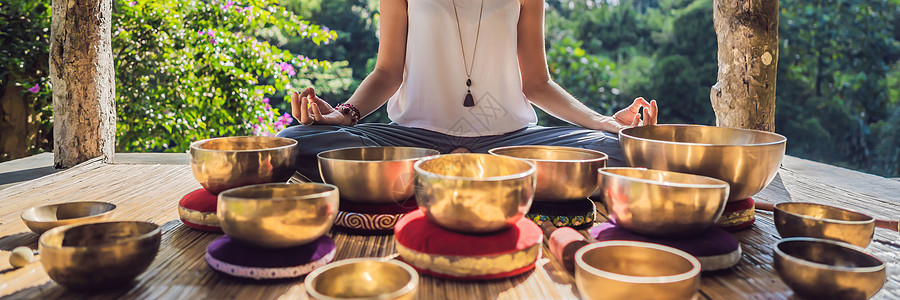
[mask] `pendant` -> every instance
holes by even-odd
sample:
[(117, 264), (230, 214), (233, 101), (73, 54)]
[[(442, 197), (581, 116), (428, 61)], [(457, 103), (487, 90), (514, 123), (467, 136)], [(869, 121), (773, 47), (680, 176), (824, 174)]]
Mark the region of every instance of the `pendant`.
[(470, 91), (469, 91), (466, 96), (463, 103), (464, 107), (471, 107), (475, 106), (473, 97)]
[[(463, 102), (464, 107), (472, 107), (476, 104), (474, 104), (474, 100), (470, 89), (467, 89), (467, 95), (465, 96), (464, 103)], [(471, 87), (471, 79), (467, 79), (466, 83), (467, 87)]]

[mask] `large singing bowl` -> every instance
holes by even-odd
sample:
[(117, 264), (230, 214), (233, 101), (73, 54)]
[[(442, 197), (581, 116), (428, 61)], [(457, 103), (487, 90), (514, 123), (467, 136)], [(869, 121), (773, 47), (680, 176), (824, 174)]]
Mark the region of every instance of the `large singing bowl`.
[(337, 214), (339, 205), (338, 188), (330, 184), (310, 183), (291, 184), (283, 183), (270, 183), (236, 188), (224, 191), (218, 195), (217, 210), (217, 217), (224, 233), (234, 240), (253, 247), (268, 248), (286, 248), (304, 245), (317, 239), (330, 230)]
[(278, 182), (286, 182), (293, 173), (291, 166), (294, 147), (298, 144), (296, 140), (286, 138), (257, 136), (239, 136), (208, 139), (195, 142), (191, 144), (190, 149), (191, 160), (190, 164), (194, 177), (204, 188), (212, 193), (217, 194), (227, 189), (249, 185)]
[(485, 233), (494, 232), (513, 226), (530, 208), (535, 192), (535, 165), (527, 161), (509, 157), (484, 154), (465, 153), (435, 156), (424, 158), (413, 165), (418, 175), (415, 194), (419, 206), (424, 210), (426, 217), (441, 227), (458, 232), (471, 233)]
[(627, 163), (631, 166), (701, 175), (720, 179), (729, 183), (731, 187), (728, 202), (746, 199), (757, 193), (772, 181), (785, 153), (786, 138), (779, 134), (762, 131), (721, 127), (693, 125), (651, 125), (620, 130), (619, 138)]
[(321, 176), (324, 182), (337, 186), (341, 190), (340, 197), (345, 200), (352, 202), (371, 204), (377, 204), (401, 202), (413, 196), (414, 192), (415, 172), (413, 166), (415, 162), (424, 157), (439, 154), (438, 150), (410, 147), (356, 147), (326, 151), (318, 154), (318, 160)]
[(583, 200), (593, 194), (597, 189), (597, 169), (605, 167), (608, 157), (605, 153), (593, 150), (581, 148), (556, 146), (526, 146), (512, 146), (490, 149), (489, 153), (496, 155), (507, 156), (527, 160), (535, 164), (536, 168), (536, 182), (535, 201), (542, 201), (547, 202), (562, 201)]

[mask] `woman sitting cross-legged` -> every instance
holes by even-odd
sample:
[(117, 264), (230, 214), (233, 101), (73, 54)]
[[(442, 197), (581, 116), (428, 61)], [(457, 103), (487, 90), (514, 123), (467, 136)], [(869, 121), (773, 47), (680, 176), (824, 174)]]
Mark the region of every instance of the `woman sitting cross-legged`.
[[(616, 132), (626, 127), (656, 124), (658, 111), (656, 102), (638, 98), (629, 106), (610, 116), (601, 115), (574, 98), (550, 78), (546, 58), (543, 28), (544, 4), (542, 0), (380, 0), (380, 40), (376, 66), (346, 103), (333, 107), (317, 96), (312, 87), (291, 95), (292, 114), (302, 125), (286, 128), (277, 135), (299, 141), (298, 172), (315, 181), (320, 181), (316, 154), (320, 152), (339, 148), (373, 146), (401, 146), (431, 148), (442, 152), (486, 152), (491, 148), (516, 145), (546, 145), (580, 147), (601, 151), (609, 155), (608, 166), (625, 165)], [(580, 126), (556, 127), (535, 126), (537, 119), (532, 104), (565, 121)], [(356, 124), (360, 119), (386, 103), (391, 124)]]

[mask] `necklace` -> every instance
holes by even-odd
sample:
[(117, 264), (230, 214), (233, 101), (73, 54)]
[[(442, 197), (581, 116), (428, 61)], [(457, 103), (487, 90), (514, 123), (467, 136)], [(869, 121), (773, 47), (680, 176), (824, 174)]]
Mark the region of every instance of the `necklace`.
[(484, 0), (481, 1), (481, 6), (479, 14), (479, 20), (476, 33), (475, 45), (473, 51), (471, 68), (467, 60), (465, 51), (462, 40), (460, 24), (455, 0), (453, 0), (454, 13), (456, 18), (460, 46), (464, 61), (467, 78), (466, 83), (467, 89), (467, 93), (464, 99), (463, 106), (466, 107), (472, 107), (475, 105), (473, 96), (472, 96), (470, 88), (472, 84), (471, 77), (471, 73), (474, 66), (475, 55), (477, 51), (477, 47), (480, 33), (480, 27), (482, 19), (483, 8)]

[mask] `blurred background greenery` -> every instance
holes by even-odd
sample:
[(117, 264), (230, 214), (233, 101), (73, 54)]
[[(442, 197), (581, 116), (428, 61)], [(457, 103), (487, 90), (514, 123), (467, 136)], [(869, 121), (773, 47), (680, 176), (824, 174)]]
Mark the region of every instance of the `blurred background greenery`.
[[(286, 89), (315, 86), (323, 98), (333, 103), (344, 102), (373, 67), (377, 50), (378, 0), (312, 0), (224, 1), (178, 0), (136, 2), (116, 0), (113, 49), (117, 59), (118, 151), (184, 151), (189, 142), (203, 137), (241, 134), (271, 134), (291, 120), (282, 115), (290, 109), (284, 101)], [(900, 41), (900, 0), (781, 0), (779, 61), (778, 68), (776, 131), (788, 137), (788, 154), (891, 177), (900, 177)], [(641, 95), (661, 102), (660, 120), (665, 123), (715, 124), (715, 118), (709, 100), (709, 91), (716, 79), (716, 38), (712, 23), (712, 0), (546, 0), (546, 45), (551, 73), (557, 82), (588, 105), (607, 115)], [(0, 52), (0, 91), (14, 91), (29, 102), (45, 128), (51, 124), (46, 59), (50, 1), (0, 0), (0, 36), (6, 46)], [(30, 148), (31, 153), (50, 150), (48, 130)], [(195, 32), (211, 29), (223, 35), (214, 43)], [(383, 108), (362, 121), (367, 122), (388, 122)], [(559, 125), (565, 123), (539, 112), (542, 125)], [(253, 12), (268, 12), (269, 18), (248, 17), (246, 6)], [(33, 93), (25, 89), (36, 85), (45, 88)]]

